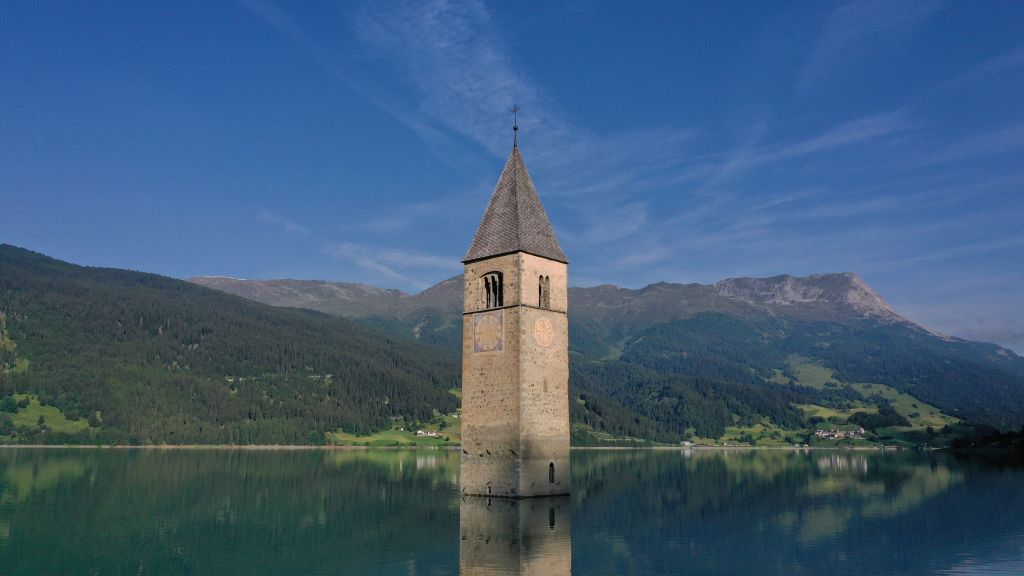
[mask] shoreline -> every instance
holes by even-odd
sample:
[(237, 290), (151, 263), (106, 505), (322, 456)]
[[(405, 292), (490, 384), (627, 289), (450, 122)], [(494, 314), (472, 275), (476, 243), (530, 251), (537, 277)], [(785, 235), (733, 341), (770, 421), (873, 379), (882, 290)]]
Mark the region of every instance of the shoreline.
[[(35, 444), (18, 445), (14, 444), (0, 444), (0, 450), (9, 449), (51, 449), (110, 450), (207, 450), (230, 451), (345, 451), (370, 450), (459, 450), (461, 446), (366, 446), (344, 445), (324, 446), (302, 445), (223, 445), (219, 444), (203, 445), (81, 445), (69, 444), (65, 445)], [(574, 446), (569, 449), (575, 451), (669, 450), (690, 451), (708, 451), (712, 450), (731, 451), (774, 450), (804, 451), (810, 450), (845, 451), (906, 451), (912, 448), (893, 446), (811, 446), (803, 447), (781, 446), (597, 446)]]

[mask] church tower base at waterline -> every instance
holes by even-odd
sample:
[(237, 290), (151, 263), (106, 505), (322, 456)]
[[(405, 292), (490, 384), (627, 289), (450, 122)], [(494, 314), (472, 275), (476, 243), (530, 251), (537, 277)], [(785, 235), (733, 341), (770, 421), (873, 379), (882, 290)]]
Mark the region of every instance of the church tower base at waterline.
[(466, 495), (518, 498), (569, 494), (569, 444), (567, 259), (563, 253), (521, 157), (518, 147), (513, 147), (471, 247), (464, 260), (461, 490)]

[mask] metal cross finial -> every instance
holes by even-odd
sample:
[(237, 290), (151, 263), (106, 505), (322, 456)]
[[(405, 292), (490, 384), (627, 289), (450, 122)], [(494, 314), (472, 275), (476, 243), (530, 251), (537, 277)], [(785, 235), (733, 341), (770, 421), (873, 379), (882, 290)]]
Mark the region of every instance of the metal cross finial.
[(514, 148), (517, 148), (518, 124), (517, 117), (518, 113), (521, 109), (518, 105), (514, 105), (510, 110), (514, 115), (514, 124), (513, 128), (514, 132)]

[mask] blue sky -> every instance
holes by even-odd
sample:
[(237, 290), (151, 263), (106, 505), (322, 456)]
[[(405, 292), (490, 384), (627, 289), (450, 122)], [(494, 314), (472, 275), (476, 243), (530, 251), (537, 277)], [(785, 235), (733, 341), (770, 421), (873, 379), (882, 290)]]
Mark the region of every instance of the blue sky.
[(556, 2), (239, 2), (5, 2), (0, 11), (0, 240), (77, 263), (137, 269), (179, 277), (212, 274), (251, 278), (310, 278), (361, 282), (416, 291), (457, 273), (511, 144), (509, 107), (520, 104), (521, 150), (569, 258), (572, 284), (641, 286), (657, 281), (710, 283), (727, 277), (857, 271), (903, 314), (935, 330), (1024, 350), (1024, 6), (1021, 2)]

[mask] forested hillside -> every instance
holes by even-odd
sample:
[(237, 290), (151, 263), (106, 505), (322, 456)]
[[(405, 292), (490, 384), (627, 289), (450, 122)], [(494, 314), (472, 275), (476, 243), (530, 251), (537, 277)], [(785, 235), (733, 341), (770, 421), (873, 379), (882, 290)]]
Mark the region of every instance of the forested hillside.
[[(852, 274), (824, 274), (805, 277), (738, 278), (711, 285), (658, 283), (636, 290), (607, 285), (569, 289), (572, 407), (578, 442), (592, 441), (594, 434), (673, 441), (688, 438), (804, 440), (816, 429), (867, 428), (875, 439), (906, 433), (924, 443), (934, 438), (938, 430), (959, 419), (1014, 430), (1024, 424), (1024, 359), (999, 346), (937, 335), (901, 317), (860, 278)], [(285, 305), (299, 304), (355, 317), (384, 329), (460, 353), (461, 279), (456, 276), (418, 295), (339, 285), (346, 295), (340, 302), (329, 283), (196, 278), (192, 281)]]
[(384, 333), (360, 323), (305, 310), (276, 308), (167, 277), (128, 271), (75, 266), (5, 244), (0, 247), (0, 396), (10, 408), (13, 397), (28, 405), (26, 394), (62, 411), (68, 421), (89, 423), (72, 434), (42, 420), (16, 426), (19, 413), (0, 412), (0, 435), (22, 442), (322, 443), (326, 432), (341, 429), (359, 433), (391, 426), (391, 418), (400, 417), (413, 421), (432, 418), (433, 411), (455, 412), (458, 400), (448, 390), (457, 386), (457, 359), (452, 354)]
[[(460, 282), (453, 278), (415, 296), (365, 286), (345, 292), (346, 308), (361, 310), (360, 298), (380, 299), (356, 320), (295, 308), (269, 306), (193, 284), (151, 274), (75, 266), (11, 246), (0, 246), (0, 442), (262, 443), (319, 443), (406, 428), (432, 421), (457, 433), (455, 413), (459, 398), (449, 391), (459, 385)], [(936, 441), (944, 428), (963, 420), (1014, 431), (1024, 424), (1024, 359), (998, 346), (938, 336), (900, 317), (853, 275), (821, 275), (814, 277), (729, 281), (723, 286), (656, 284), (637, 291), (607, 286), (570, 291), (570, 388), (574, 443), (648, 440), (780, 444), (824, 442), (819, 433), (834, 431), (842, 442)], [(313, 283), (321, 295), (338, 294), (324, 283)], [(271, 281), (252, 294), (277, 290)]]
[[(627, 336), (614, 357), (598, 358), (577, 352), (572, 359), (572, 380), (578, 390), (596, 389), (623, 407), (679, 432), (683, 426), (694, 427), (699, 436), (718, 438), (733, 424), (743, 428), (762, 424), (767, 416), (773, 426), (788, 430), (808, 427), (814, 415), (824, 414), (832, 424), (858, 424), (870, 429), (893, 427), (935, 429), (959, 419), (1010, 430), (1024, 425), (1024, 374), (1019, 357), (1004, 356), (997, 346), (958, 341), (946, 342), (910, 327), (879, 325), (862, 320), (845, 323), (801, 320), (768, 316), (745, 318), (707, 311), (691, 317), (660, 323)], [(865, 419), (863, 414), (884, 413), (893, 406), (900, 411), (895, 420)], [(577, 326), (572, 338), (587, 337), (585, 326)], [(626, 421), (622, 433), (640, 424)]]

